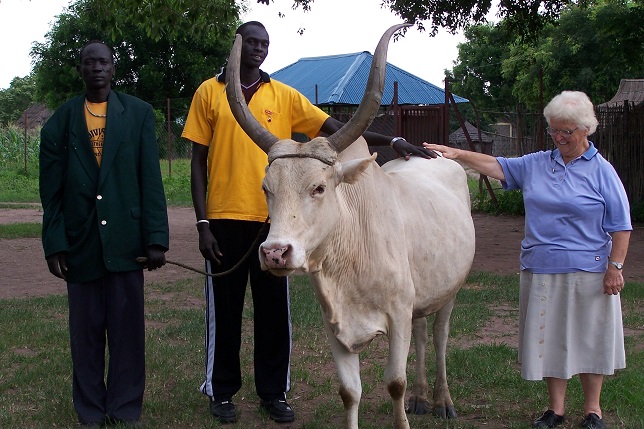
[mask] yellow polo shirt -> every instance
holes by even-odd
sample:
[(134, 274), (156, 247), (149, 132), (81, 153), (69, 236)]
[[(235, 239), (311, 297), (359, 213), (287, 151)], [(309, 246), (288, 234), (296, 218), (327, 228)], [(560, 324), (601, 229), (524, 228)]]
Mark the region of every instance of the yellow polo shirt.
[[(228, 219), (258, 221), (263, 222), (269, 214), (261, 185), (268, 162), (267, 155), (251, 140), (237, 123), (231, 112), (225, 93), (225, 84), (212, 77), (201, 84), (194, 95), (182, 135), (186, 139), (209, 147), (208, 162), (209, 180), (208, 178), (206, 214), (209, 219)], [(315, 106), (305, 97), (296, 90), (280, 82), (272, 80), (262, 83), (249, 104), (250, 111), (262, 126), (280, 139), (291, 138), (292, 133), (302, 133), (312, 138), (317, 135), (328, 115)]]

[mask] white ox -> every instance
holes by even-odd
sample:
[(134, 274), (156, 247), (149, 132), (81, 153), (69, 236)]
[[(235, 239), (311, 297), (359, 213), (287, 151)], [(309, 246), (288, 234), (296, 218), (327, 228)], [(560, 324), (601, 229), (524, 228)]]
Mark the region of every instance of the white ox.
[(433, 326), (433, 338), (436, 355), (436, 373), (433, 392), (433, 409), (441, 417), (456, 417), (447, 384), (445, 360), (450, 318), (456, 294), (466, 279), (474, 256), (475, 238), (465, 171), (456, 162), (442, 158), (394, 160), (380, 168), (361, 135), (371, 122), (378, 108), (382, 94), (388, 39), (402, 25), (390, 28), (383, 36), (376, 50), (364, 98), (355, 116), (340, 130), (328, 138), (318, 137), (307, 143), (279, 139), (260, 126), (247, 108), (239, 84), (239, 65), (241, 38), (237, 37), (228, 65), (228, 98), (235, 117), (247, 133), (270, 157), (263, 184), (271, 220), (269, 236), (259, 249), (262, 267), (278, 275), (307, 272), (320, 304), (340, 381), (339, 392), (345, 408), (345, 428), (358, 429), (358, 407), (362, 392), (358, 355), (376, 336), (382, 334), (388, 336), (389, 352), (385, 372), (385, 382), (394, 404), (394, 428), (409, 428), (404, 401), (407, 382), (406, 363), (413, 332), (417, 354), (416, 380), (408, 405), (408, 412), (423, 413), (428, 412), (425, 354), (427, 339), (427, 315), (436, 314)]

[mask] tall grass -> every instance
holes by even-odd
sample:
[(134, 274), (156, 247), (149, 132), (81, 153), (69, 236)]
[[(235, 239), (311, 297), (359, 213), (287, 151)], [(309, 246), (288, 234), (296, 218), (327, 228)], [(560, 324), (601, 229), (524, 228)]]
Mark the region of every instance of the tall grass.
[(38, 202), (38, 164), (39, 136), (37, 132), (28, 133), (25, 141), (23, 130), (15, 126), (0, 128), (0, 202)]
[(24, 168), (25, 160), (28, 166), (38, 165), (39, 145), (40, 140), (38, 131), (28, 131), (25, 139), (25, 135), (24, 130), (14, 125), (0, 128), (0, 166), (20, 166)]

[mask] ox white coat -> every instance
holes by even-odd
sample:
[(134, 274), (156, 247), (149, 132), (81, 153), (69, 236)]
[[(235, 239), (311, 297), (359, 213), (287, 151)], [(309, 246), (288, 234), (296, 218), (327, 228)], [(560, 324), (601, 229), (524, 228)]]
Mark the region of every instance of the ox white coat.
[[(427, 315), (434, 314), (433, 337), (436, 354), (436, 375), (433, 392), (433, 409), (441, 417), (456, 417), (447, 385), (445, 359), (450, 317), (457, 292), (466, 280), (474, 257), (475, 240), (466, 175), (459, 163), (439, 157), (431, 160), (419, 158), (393, 160), (381, 167), (370, 153), (365, 140), (360, 136), (371, 122), (380, 103), (388, 38), (402, 26), (394, 26), (386, 32), (376, 50), (365, 96), (357, 113), (341, 130), (328, 138), (320, 137), (306, 143), (278, 139), (260, 127), (247, 109), (238, 82), (238, 40), (230, 56), (228, 95), (232, 110), (241, 126), (270, 157), (263, 186), (267, 199), (271, 225), (268, 237), (259, 250), (262, 267), (278, 275), (308, 273), (321, 307), (340, 381), (339, 391), (345, 408), (345, 428), (358, 429), (358, 407), (362, 391), (358, 355), (377, 335), (387, 335), (389, 350), (384, 379), (394, 404), (394, 428), (410, 428), (405, 412), (428, 413), (425, 353), (427, 338)], [(416, 381), (412, 394), (405, 408), (406, 363), (413, 332), (417, 352)]]

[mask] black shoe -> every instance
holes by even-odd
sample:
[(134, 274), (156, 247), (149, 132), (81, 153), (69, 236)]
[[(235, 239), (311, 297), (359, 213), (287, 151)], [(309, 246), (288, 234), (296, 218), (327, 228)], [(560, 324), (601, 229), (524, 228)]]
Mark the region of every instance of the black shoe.
[(605, 425), (602, 418), (600, 418), (597, 414), (593, 413), (589, 413), (584, 419), (582, 423), (581, 422), (581, 427), (588, 429), (605, 429)]
[(233, 423), (237, 421), (237, 415), (236, 411), (235, 406), (230, 399), (223, 399), (223, 400), (211, 398), (210, 401), (210, 406), (209, 406), (211, 414), (218, 419), (220, 423)]
[(560, 425), (564, 422), (564, 416), (557, 415), (553, 410), (547, 410), (542, 416), (537, 419), (532, 423), (532, 427), (537, 428), (553, 428)]
[(294, 421), (295, 417), (295, 413), (288, 403), (283, 399), (275, 399), (270, 401), (260, 400), (260, 406), (268, 412), (271, 419), (279, 423), (290, 422)]

